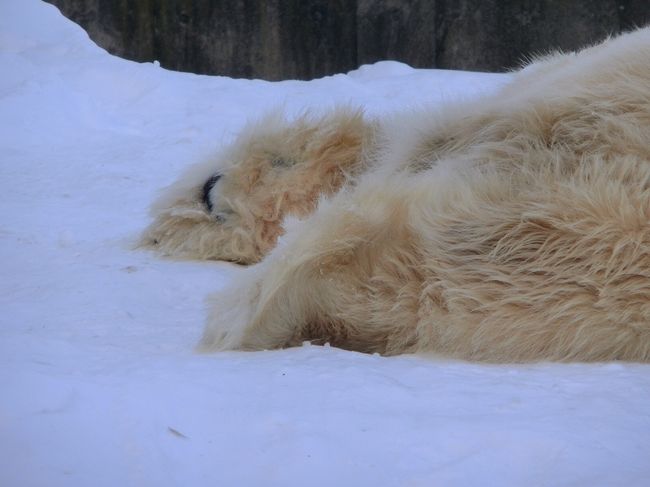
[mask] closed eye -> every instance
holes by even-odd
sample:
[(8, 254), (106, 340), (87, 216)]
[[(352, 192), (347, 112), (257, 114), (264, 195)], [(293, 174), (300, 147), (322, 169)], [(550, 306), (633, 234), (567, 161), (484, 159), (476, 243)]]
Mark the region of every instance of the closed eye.
[(203, 186), (202, 191), (202, 198), (203, 202), (206, 206), (209, 212), (212, 212), (213, 207), (212, 203), (210, 199), (210, 193), (212, 189), (221, 177), (221, 174), (215, 174), (208, 179)]

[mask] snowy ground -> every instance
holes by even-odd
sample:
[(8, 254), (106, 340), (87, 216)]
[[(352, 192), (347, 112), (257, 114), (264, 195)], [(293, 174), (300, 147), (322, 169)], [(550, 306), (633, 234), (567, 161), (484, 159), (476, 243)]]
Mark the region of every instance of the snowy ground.
[(176, 73), (111, 57), (91, 42), (80, 28), (63, 18), (54, 7), (36, 0), (0, 0), (0, 486), (364, 486), (650, 486), (650, 366), (633, 364), (489, 366), (409, 357), (383, 358), (318, 346), (271, 352), (196, 355), (191, 351), (202, 329), (205, 295), (227, 285), (237, 267), (222, 263), (173, 262), (130, 247), (148, 221), (147, 208), (158, 189), (170, 183), (183, 168), (208, 156), (233, 137), (245, 122), (280, 104), (291, 112), (345, 102), (364, 106), (371, 114), (434, 103), (493, 89), (505, 80), (505, 76), (412, 69), (399, 63), (379, 63), (350, 73), (307, 82), (272, 83)]

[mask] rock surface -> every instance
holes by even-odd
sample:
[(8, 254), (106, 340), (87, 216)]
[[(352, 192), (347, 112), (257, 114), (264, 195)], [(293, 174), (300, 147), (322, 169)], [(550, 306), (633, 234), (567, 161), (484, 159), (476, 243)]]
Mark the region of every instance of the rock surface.
[(582, 0), (578, 3), (559, 0), (287, 0), (155, 0), (139, 1), (91, 0), (47, 0), (61, 9), (63, 13), (86, 29), (93, 40), (113, 54), (137, 61), (158, 60), (164, 68), (197, 73), (272, 80), (285, 79), (309, 79), (353, 69), (359, 65), (385, 59), (399, 60), (412, 66), (485, 71), (500, 71), (518, 66), (525, 57), (553, 49), (575, 49), (621, 31), (650, 22), (650, 8), (645, 0)]

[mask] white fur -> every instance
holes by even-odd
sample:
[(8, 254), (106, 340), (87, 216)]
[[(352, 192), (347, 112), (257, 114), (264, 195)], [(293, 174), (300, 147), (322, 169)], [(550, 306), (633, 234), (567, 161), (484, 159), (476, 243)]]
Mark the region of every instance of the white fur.
[[(215, 297), (201, 345), (202, 350), (244, 349), (253, 350), (291, 346), (310, 340), (367, 352), (394, 353), (432, 353), (465, 359), (504, 362), (540, 360), (650, 360), (650, 29), (642, 29), (573, 54), (556, 54), (537, 60), (518, 73), (499, 93), (481, 99), (378, 121), (362, 119), (358, 113), (342, 112), (306, 123), (281, 123), (280, 130), (261, 124), (235, 144), (240, 152), (232, 169), (216, 193), (235, 194), (235, 175), (262, 174), (269, 183), (255, 188), (256, 195), (279, 194), (277, 232), (272, 242), (247, 261), (256, 262), (229, 291)], [(314, 189), (328, 176), (327, 190), (309, 192), (309, 199), (291, 206), (291, 181), (301, 180)], [(294, 147), (282, 156), (292, 164), (278, 169), (265, 147), (284, 147)]]

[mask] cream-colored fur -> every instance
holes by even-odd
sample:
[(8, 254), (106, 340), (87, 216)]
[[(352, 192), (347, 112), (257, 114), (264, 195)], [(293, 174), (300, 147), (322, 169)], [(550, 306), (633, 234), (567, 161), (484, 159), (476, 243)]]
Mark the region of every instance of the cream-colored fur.
[[(154, 220), (141, 239), (141, 246), (158, 250), (166, 255), (184, 258), (226, 260), (244, 264), (258, 262), (276, 243), (278, 237), (284, 233), (283, 222), (286, 216), (304, 217), (313, 212), (320, 196), (334, 194), (348, 178), (362, 170), (362, 152), (373, 140), (374, 126), (364, 121), (361, 111), (348, 108), (341, 108), (322, 117), (304, 116), (291, 123), (276, 112), (247, 128), (217, 161), (210, 160), (193, 167), (153, 205)], [(210, 193), (212, 207), (211, 211), (202, 200), (204, 183), (215, 174), (222, 175)]]
[[(342, 161), (322, 157), (315, 166), (301, 160), (310, 176), (326, 161), (337, 175), (336, 183), (319, 185), (309, 176), (311, 190), (303, 211), (270, 211), (271, 217), (280, 216), (280, 231), (244, 259), (219, 251), (203, 256), (253, 262), (268, 254), (260, 263), (245, 270), (233, 289), (212, 298), (212, 308), (201, 344), (205, 351), (229, 349), (257, 350), (292, 346), (308, 340), (360, 351), (393, 354), (417, 352), (490, 362), (631, 360), (650, 361), (650, 29), (642, 29), (574, 54), (549, 56), (526, 67), (499, 93), (480, 100), (369, 123), (360, 114), (327, 116), (318, 127), (301, 120), (276, 132), (265, 124), (243, 136), (231, 160), (245, 172), (243, 161), (270, 137), (278, 148), (308, 125), (307, 136), (294, 146), (329, 147), (331, 157), (348, 154)], [(248, 198), (245, 191), (226, 194), (228, 172), (224, 173), (221, 197), (238, 214), (245, 207), (257, 207), (263, 198)], [(300, 191), (279, 174), (272, 185), (259, 187), (260, 194)], [(353, 140), (340, 150), (337, 137), (326, 140), (326, 134), (338, 133), (337, 124), (345, 125)], [(333, 195), (316, 201), (316, 194)]]

